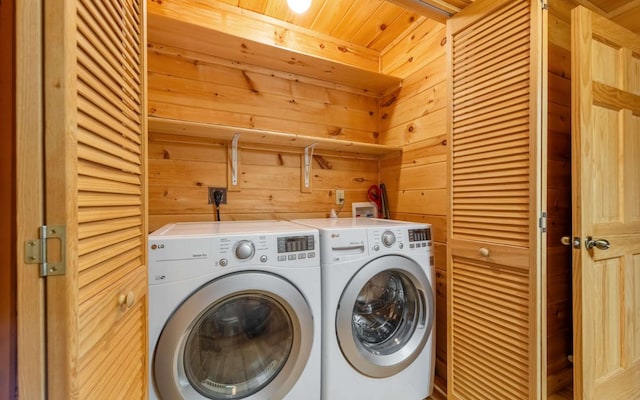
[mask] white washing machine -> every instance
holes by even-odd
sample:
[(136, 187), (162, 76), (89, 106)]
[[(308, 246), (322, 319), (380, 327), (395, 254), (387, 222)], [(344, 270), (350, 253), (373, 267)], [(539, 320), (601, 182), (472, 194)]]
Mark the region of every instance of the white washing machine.
[(292, 221), (319, 229), (321, 254), (323, 315), (322, 342), (322, 398), (326, 400), (421, 400), (432, 394), (435, 363), (435, 331), (434, 327), (435, 301), (433, 288), (434, 274), (430, 225), (368, 218), (344, 219), (313, 219)]
[(321, 345), (321, 299), (318, 233), (315, 229), (283, 221), (251, 221), (247, 222), (219, 222), (170, 224), (149, 235), (149, 337), (150, 400), (209, 399), (281, 400), (320, 399)]

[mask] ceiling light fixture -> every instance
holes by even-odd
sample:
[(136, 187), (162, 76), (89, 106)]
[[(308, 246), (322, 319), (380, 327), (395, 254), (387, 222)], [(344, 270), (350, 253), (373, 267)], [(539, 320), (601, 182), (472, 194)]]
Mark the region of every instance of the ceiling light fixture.
[[(434, 12), (446, 16), (447, 18), (452, 16), (454, 14), (452, 12), (438, 7), (434, 5), (427, 2), (429, 0), (389, 0), (389, 1), (409, 10), (420, 13), (427, 12)], [(450, 5), (455, 13), (461, 10)]]
[(287, 0), (287, 3), (290, 9), (296, 13), (301, 14), (305, 12), (309, 9), (311, 4), (311, 0)]

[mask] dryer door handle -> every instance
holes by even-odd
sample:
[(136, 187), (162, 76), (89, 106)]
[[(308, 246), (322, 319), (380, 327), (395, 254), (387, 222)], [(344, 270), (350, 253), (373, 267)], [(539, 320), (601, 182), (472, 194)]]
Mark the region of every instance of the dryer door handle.
[(421, 312), (419, 323), (419, 327), (420, 329), (424, 329), (426, 325), (427, 312), (428, 312), (426, 304), (425, 294), (423, 290), (419, 289), (417, 289), (419, 300)]

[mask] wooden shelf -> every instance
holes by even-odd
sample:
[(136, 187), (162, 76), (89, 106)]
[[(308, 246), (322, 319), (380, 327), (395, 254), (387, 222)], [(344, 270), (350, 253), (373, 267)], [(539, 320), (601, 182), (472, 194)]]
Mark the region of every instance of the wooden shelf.
[(274, 146), (282, 146), (295, 147), (303, 149), (315, 144), (315, 150), (324, 150), (375, 155), (384, 155), (402, 151), (401, 147), (394, 147), (390, 146), (316, 137), (296, 134), (226, 126), (204, 123), (154, 117), (150, 117), (148, 121), (148, 128), (150, 133), (160, 133), (211, 139), (231, 142), (235, 134), (240, 134), (239, 143), (250, 143)]
[(205, 3), (182, 0), (165, 0), (148, 2), (148, 41), (211, 55), (239, 63), (255, 65), (300, 76), (327, 81), (346, 86), (380, 97), (401, 87), (403, 79), (379, 73), (379, 53), (363, 47), (358, 47), (287, 23), (249, 12), (239, 12), (238, 8), (214, 2)]

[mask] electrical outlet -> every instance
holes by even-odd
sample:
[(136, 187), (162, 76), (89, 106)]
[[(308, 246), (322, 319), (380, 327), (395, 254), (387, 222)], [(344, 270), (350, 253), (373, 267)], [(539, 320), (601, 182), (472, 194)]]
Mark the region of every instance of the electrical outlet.
[(208, 204), (215, 204), (214, 195), (215, 191), (220, 191), (222, 192), (222, 196), (220, 204), (227, 204), (227, 190), (226, 188), (216, 187), (209, 187), (208, 190)]
[(336, 204), (338, 205), (343, 204), (345, 200), (345, 194), (344, 190), (339, 189), (335, 191), (336, 198), (335, 196)]

